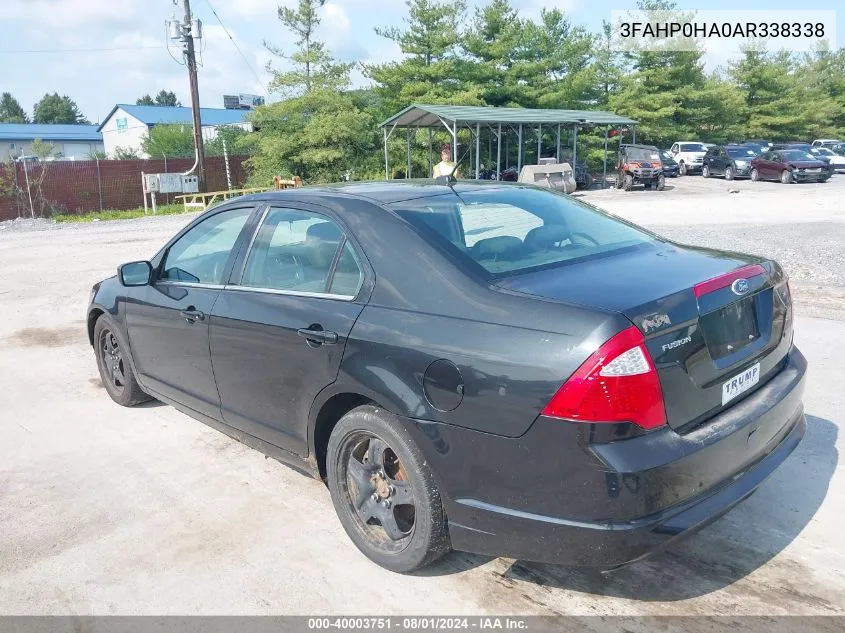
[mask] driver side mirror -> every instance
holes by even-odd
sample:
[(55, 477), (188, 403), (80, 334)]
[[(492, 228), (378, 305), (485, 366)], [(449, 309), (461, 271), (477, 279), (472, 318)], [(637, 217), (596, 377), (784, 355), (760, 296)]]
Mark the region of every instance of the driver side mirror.
[(121, 284), (127, 287), (135, 287), (149, 285), (152, 274), (152, 267), (149, 261), (137, 261), (123, 264), (118, 267), (118, 276)]

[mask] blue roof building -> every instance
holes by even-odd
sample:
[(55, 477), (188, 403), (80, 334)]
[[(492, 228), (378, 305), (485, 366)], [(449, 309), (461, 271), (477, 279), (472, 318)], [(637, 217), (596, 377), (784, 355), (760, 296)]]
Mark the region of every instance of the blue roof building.
[[(142, 149), (142, 141), (153, 126), (163, 124), (179, 124), (192, 126), (192, 112), (190, 107), (145, 105), (116, 104), (97, 129), (102, 135), (106, 153), (111, 157), (118, 148), (135, 151), (140, 156), (144, 156)], [(253, 125), (247, 120), (248, 110), (235, 110), (211, 108), (200, 108), (200, 114), (204, 139), (209, 140), (215, 136), (217, 128), (223, 126), (239, 126), (251, 132)]]
[(0, 161), (8, 161), (14, 158), (30, 155), (32, 143), (37, 139), (53, 145), (53, 154), (58, 158), (81, 160), (89, 158), (95, 153), (104, 151), (103, 137), (97, 125), (59, 124), (34, 124), (0, 123)]

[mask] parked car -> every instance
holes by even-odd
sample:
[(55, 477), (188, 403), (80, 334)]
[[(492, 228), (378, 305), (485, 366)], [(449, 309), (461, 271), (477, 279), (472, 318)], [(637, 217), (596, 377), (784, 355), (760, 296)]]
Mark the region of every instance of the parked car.
[(768, 151), (771, 147), (773, 143), (766, 141), (745, 141), (739, 144), (748, 147), (754, 151), (757, 155), (761, 154), (765, 151)]
[(790, 142), (792, 143), (778, 144), (773, 145), (773, 149), (780, 150), (791, 150), (803, 152), (809, 155), (813, 158), (824, 163), (829, 176), (833, 176), (834, 170), (830, 164), (830, 158), (826, 155), (821, 153), (819, 148), (813, 146), (807, 143), (799, 142)]
[(624, 144), (619, 147), (617, 159), (616, 187), (629, 192), (636, 185), (644, 185), (645, 189), (652, 189), (663, 190), (665, 186), (665, 178), (659, 149), (653, 146), (629, 144)]
[(815, 158), (802, 150), (786, 149), (766, 152), (752, 160), (752, 168), (750, 176), (752, 180), (778, 180), (785, 184), (796, 182), (825, 182), (830, 176), (827, 164)]
[(701, 171), (704, 156), (707, 150), (704, 144), (699, 142), (676, 142), (671, 147), (669, 151), (679, 165), (679, 174), (684, 175)]
[(678, 164), (667, 150), (660, 150), (660, 157), (663, 168), (664, 177), (676, 178), (679, 173), (679, 168)]
[[(387, 569), (407, 573), (434, 561), (451, 548), (528, 560), (614, 568), (707, 525), (750, 495), (792, 452), (805, 432), (802, 398), (806, 361), (793, 342), (793, 312), (787, 277), (776, 261), (671, 242), (571, 197), (546, 190), (497, 182), (456, 182), (444, 176), (443, 181), (396, 181), (281, 190), (233, 199), (209, 209), (176, 234), (151, 260), (122, 264), (117, 275), (93, 285), (86, 326), (106, 393), (126, 407), (154, 397), (277, 459), (326, 482), (342, 527), (362, 553)], [(275, 494), (301, 494), (305, 486)]]
[(845, 145), (845, 141), (840, 140), (836, 139), (817, 139), (812, 142), (812, 146), (817, 147), (822, 147), (831, 148), (838, 145)]
[(731, 180), (737, 177), (741, 178), (749, 177), (751, 169), (751, 162), (757, 155), (754, 150), (747, 146), (735, 145), (721, 146), (717, 145), (710, 148), (704, 158), (702, 169), (702, 176), (706, 178), (712, 176), (724, 176), (726, 180)]
[(832, 150), (826, 147), (815, 147), (811, 149), (811, 154), (818, 159), (827, 161), (829, 167), (834, 171), (845, 171), (845, 156), (836, 153)]

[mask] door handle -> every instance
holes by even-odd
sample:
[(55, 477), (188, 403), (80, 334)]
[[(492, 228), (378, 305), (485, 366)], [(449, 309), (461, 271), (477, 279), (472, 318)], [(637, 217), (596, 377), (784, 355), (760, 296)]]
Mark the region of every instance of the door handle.
[(336, 332), (313, 328), (313, 326), (309, 328), (302, 328), (297, 330), (297, 334), (302, 337), (305, 338), (307, 343), (325, 344), (329, 345), (338, 343), (338, 335)]
[(205, 314), (201, 311), (197, 310), (193, 308), (189, 308), (189, 309), (181, 311), (180, 313), (187, 323), (192, 324), (197, 321), (201, 321), (205, 319)]

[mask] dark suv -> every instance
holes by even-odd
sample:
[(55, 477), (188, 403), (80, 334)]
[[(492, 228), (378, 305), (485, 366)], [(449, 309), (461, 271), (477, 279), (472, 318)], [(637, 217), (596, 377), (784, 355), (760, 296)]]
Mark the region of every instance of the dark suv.
[(662, 191), (665, 186), (665, 177), (663, 173), (663, 166), (659, 149), (653, 146), (643, 145), (626, 144), (620, 146), (618, 155), (616, 183), (617, 187), (629, 191), (636, 185), (643, 184), (647, 190), (654, 188)]
[(740, 145), (716, 145), (710, 147), (703, 159), (702, 176), (706, 178), (713, 176), (724, 176), (727, 181), (739, 177), (750, 178), (751, 162), (757, 154), (751, 147)]

